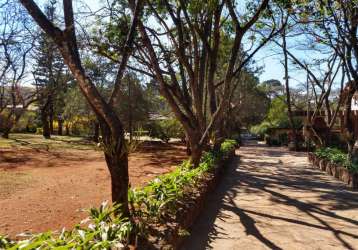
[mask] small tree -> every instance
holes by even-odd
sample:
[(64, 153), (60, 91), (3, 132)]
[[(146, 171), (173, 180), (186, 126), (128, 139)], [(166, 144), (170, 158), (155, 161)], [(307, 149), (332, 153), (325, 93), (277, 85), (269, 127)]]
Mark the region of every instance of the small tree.
[(122, 211), (124, 216), (129, 216), (128, 199), (128, 187), (129, 183), (128, 170), (128, 154), (124, 137), (124, 130), (123, 125), (113, 106), (115, 99), (118, 95), (120, 88), (122, 78), (131, 50), (137, 24), (141, 11), (141, 1), (130, 1), (133, 7), (133, 16), (123, 43), (117, 45), (122, 48), (121, 60), (118, 66), (118, 71), (114, 81), (112, 94), (108, 101), (102, 96), (93, 81), (88, 77), (82, 64), (77, 43), (74, 14), (71, 0), (63, 0), (63, 6), (65, 26), (63, 30), (57, 27), (54, 23), (50, 21), (33, 0), (19, 0), (22, 4), (37, 23), (56, 44), (66, 64), (75, 78), (82, 92), (99, 121), (103, 139), (104, 153), (107, 164), (111, 176), (112, 198), (112, 202), (122, 203)]
[[(63, 103), (64, 92), (68, 81), (65, 71), (64, 63), (56, 45), (45, 32), (39, 31), (40, 35), (33, 54), (34, 54), (35, 63), (33, 75), (35, 80), (35, 86), (38, 98), (39, 113), (41, 118), (42, 127), (42, 131), (44, 138), (49, 139), (53, 131), (53, 122), (56, 116), (61, 115), (62, 111), (61, 106)], [(56, 0), (51, 0), (45, 7), (45, 13), (48, 19), (52, 22), (58, 22), (56, 15)]]
[(2, 5), (0, 12), (0, 65), (1, 69), (0, 74), (0, 114), (1, 124), (0, 128), (4, 138), (8, 138), (11, 130), (17, 123), (25, 112), (28, 106), (35, 101), (34, 94), (28, 88), (24, 88), (22, 85), (28, 73), (29, 68), (27, 64), (27, 60), (33, 47), (34, 42), (34, 38), (31, 33), (31, 26), (26, 15), (20, 7), (15, 3), (9, 1)]

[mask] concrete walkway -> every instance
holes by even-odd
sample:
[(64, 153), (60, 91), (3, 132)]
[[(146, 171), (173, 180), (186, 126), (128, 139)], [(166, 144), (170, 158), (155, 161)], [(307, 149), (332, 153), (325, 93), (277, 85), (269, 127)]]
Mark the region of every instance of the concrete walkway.
[(184, 243), (182, 250), (192, 250), (211, 249), (226, 250), (233, 249), (237, 250), (276, 249), (320, 249), (324, 250), (335, 249), (358, 249), (358, 192), (351, 191), (338, 181), (322, 172), (310, 167), (305, 153), (295, 153), (289, 152), (283, 148), (267, 147), (257, 145), (243, 146), (236, 152), (241, 158), (237, 157), (227, 168), (216, 191), (209, 199), (205, 210), (194, 225), (191, 234)]

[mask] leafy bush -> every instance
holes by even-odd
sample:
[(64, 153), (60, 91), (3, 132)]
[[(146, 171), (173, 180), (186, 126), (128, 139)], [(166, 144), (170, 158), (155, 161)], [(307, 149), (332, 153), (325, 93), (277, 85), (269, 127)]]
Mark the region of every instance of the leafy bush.
[(181, 124), (175, 119), (169, 119), (167, 120), (161, 120), (153, 121), (148, 124), (149, 135), (153, 138), (157, 138), (167, 143), (169, 142), (170, 138), (185, 138), (184, 131)]
[(0, 249), (12, 249), (10, 250), (22, 249), (100, 249), (121, 248), (128, 244), (130, 236), (135, 229), (134, 223), (120, 215), (113, 216), (120, 210), (120, 205), (108, 206), (107, 202), (104, 202), (98, 209), (92, 208), (89, 211), (89, 218), (81, 222), (81, 224), (88, 224), (87, 228), (78, 225), (71, 231), (62, 230), (60, 234), (49, 232), (33, 235), (29, 235), (29, 239), (21, 240), (16, 242), (0, 236)]
[(32, 111), (26, 111), (21, 117), (19, 121), (17, 123), (12, 130), (12, 131), (17, 132), (36, 132), (36, 121), (35, 123), (36, 117), (36, 113)]
[(182, 165), (172, 172), (161, 176), (155, 179), (142, 189), (132, 189), (129, 193), (129, 201), (132, 207), (132, 209), (135, 215), (151, 221), (159, 221), (165, 218), (175, 216), (177, 209), (177, 204), (183, 196), (185, 190), (191, 189), (203, 175), (206, 172), (212, 169), (218, 161), (224, 157), (236, 147), (236, 140), (225, 140), (222, 144), (219, 152), (211, 151), (203, 154), (199, 167), (193, 169), (185, 160)]
[(42, 134), (43, 132), (43, 128), (36, 128), (36, 134)]
[(68, 231), (63, 230), (59, 233), (48, 232), (29, 236), (26, 240), (13, 241), (5, 237), (0, 236), (0, 249), (110, 249), (120, 249), (128, 245), (131, 241), (131, 236), (145, 236), (147, 231), (147, 226), (151, 223), (161, 222), (167, 218), (173, 218), (176, 214), (178, 206), (182, 201), (186, 190), (192, 190), (205, 173), (213, 169), (216, 163), (226, 157), (235, 148), (236, 142), (233, 140), (226, 140), (222, 144), (218, 152), (213, 151), (204, 153), (198, 168), (192, 168), (188, 161), (184, 161), (175, 171), (158, 177), (152, 181), (145, 187), (138, 189), (131, 189), (128, 194), (129, 201), (133, 218), (131, 221), (120, 214), (120, 205), (115, 205), (111, 207), (105, 202), (97, 209), (92, 207), (89, 211), (89, 218), (83, 221), (72, 230)]
[(320, 148), (315, 151), (315, 153), (318, 157), (329, 161), (336, 164), (343, 166), (347, 168), (351, 171), (354, 172), (358, 172), (358, 165), (354, 164), (353, 163), (349, 161), (347, 154), (341, 150), (337, 148), (327, 147), (323, 148)]
[(258, 135), (262, 137), (266, 134), (269, 128), (273, 126), (269, 123), (270, 122), (265, 121), (263, 122), (262, 123), (251, 127), (250, 130), (251, 133)]
[(220, 152), (221, 151), (222, 152), (231, 152), (229, 151), (234, 150), (237, 144), (236, 140), (230, 139), (226, 140), (221, 144)]

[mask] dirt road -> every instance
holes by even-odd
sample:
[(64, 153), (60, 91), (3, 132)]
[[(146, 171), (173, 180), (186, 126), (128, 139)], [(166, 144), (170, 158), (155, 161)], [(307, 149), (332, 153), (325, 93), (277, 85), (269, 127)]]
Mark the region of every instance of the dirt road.
[(216, 192), (209, 199), (205, 211), (195, 224), (189, 237), (185, 242), (182, 249), (188, 250), (213, 249), (228, 250), (233, 249), (237, 250), (276, 249), (358, 249), (358, 192), (351, 191), (338, 181), (322, 172), (309, 166), (305, 153), (291, 153), (282, 148), (272, 148), (252, 145), (240, 148), (237, 153), (242, 158), (237, 157), (232, 164), (228, 166)]

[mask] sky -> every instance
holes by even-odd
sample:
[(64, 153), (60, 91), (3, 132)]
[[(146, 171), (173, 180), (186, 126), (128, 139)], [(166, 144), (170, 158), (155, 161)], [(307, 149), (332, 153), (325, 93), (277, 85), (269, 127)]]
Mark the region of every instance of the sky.
[[(275, 79), (281, 81), (282, 81), (284, 74), (284, 70), (282, 64), (280, 63), (279, 56), (272, 56), (273, 52), (271, 46), (266, 46), (255, 55), (254, 60), (257, 62), (258, 66), (263, 66), (263, 71), (259, 76), (260, 82), (267, 81), (265, 80)], [(85, 3), (93, 10), (98, 9), (99, 3), (99, 1), (95, 0), (84, 0)], [(298, 78), (303, 81), (304, 81), (305, 77), (305, 75), (301, 73), (301, 74)], [(296, 80), (295, 83), (293, 84), (297, 84)]]
[[(262, 67), (262, 72), (259, 76), (260, 82), (273, 79), (280, 80), (278, 81), (283, 82), (284, 74), (284, 69), (282, 63), (279, 61), (282, 60), (282, 55), (277, 55), (277, 47), (275, 53), (273, 43), (270, 43), (257, 52), (253, 59), (255, 60), (257, 66)], [(293, 86), (297, 86), (306, 82), (306, 74), (302, 71), (294, 70), (290, 70), (290, 84)], [(92, 11), (97, 11), (100, 7), (102, 2), (97, 0), (74, 0), (74, 6), (86, 4)], [(295, 54), (302, 58), (305, 58), (305, 55), (299, 51), (294, 51)], [(42, 5), (48, 0), (37, 0), (36, 3)]]
[(254, 57), (254, 59), (258, 66), (262, 66), (264, 71), (260, 74), (259, 78), (261, 83), (262, 82), (268, 80), (275, 79), (281, 81), (282, 81), (284, 75), (284, 71), (283, 66), (280, 62), (280, 60), (277, 55), (273, 55), (273, 51), (271, 51), (270, 47), (265, 47), (259, 51), (258, 52)]
[[(263, 70), (259, 77), (260, 82), (262, 82), (273, 79), (278, 80), (283, 84), (284, 78), (284, 67), (282, 63), (283, 58), (283, 54), (278, 54), (272, 51), (272, 46), (268, 45), (260, 50), (254, 57), (255, 62), (259, 67), (263, 67)], [(298, 87), (298, 86), (306, 83), (306, 79), (307, 77), (305, 72), (301, 70), (293, 69), (289, 70), (290, 84), (294, 87)], [(305, 56), (300, 52), (295, 51), (295, 55), (300, 56), (302, 59)]]

